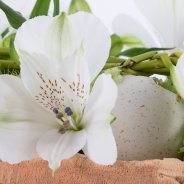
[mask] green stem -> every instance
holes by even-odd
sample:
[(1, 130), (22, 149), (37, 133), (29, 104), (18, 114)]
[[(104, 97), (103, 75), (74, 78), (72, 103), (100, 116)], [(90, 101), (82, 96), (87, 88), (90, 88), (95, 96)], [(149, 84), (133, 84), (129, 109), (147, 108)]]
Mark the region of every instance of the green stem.
[(110, 56), (107, 61), (107, 63), (123, 63), (127, 60), (126, 59), (118, 58), (119, 57), (114, 57)]
[(60, 11), (60, 1), (58, 0), (53, 0), (54, 4), (54, 14), (52, 15), (56, 16), (59, 15)]
[(116, 67), (120, 67), (120, 63), (106, 63), (106, 64), (103, 69), (104, 70)]
[(127, 69), (123, 68), (122, 70), (122, 74), (128, 74), (132, 75), (145, 76), (150, 76), (150, 74), (148, 73), (137, 71), (131, 69)]
[(163, 62), (161, 60), (155, 59), (153, 60), (147, 61), (143, 61), (139, 63), (134, 65), (135, 66), (130, 67), (134, 70), (144, 70), (154, 68), (163, 68), (164, 66)]
[(148, 69), (147, 68), (146, 73), (151, 73), (152, 75), (155, 74), (168, 75), (170, 74), (170, 70), (167, 68), (162, 68), (158, 69), (154, 68), (152, 69)]
[(0, 56), (10, 56), (9, 48), (0, 48)]
[(142, 61), (146, 61), (144, 60), (150, 59), (155, 55), (158, 53), (154, 51), (150, 51), (152, 52), (149, 52), (142, 54), (139, 55), (131, 58), (129, 59), (125, 62), (124, 61), (123, 67), (126, 67), (124, 68), (128, 67), (128, 68), (132, 66), (137, 63), (141, 62)]
[(15, 61), (11, 60), (0, 60), (0, 69), (20, 69), (20, 65)]

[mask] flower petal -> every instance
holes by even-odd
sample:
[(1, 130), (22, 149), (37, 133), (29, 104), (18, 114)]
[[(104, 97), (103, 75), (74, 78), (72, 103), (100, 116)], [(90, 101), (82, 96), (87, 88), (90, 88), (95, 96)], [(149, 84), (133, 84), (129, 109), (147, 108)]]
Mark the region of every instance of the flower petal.
[(75, 29), (69, 19), (69, 15), (68, 17), (65, 13), (62, 13), (62, 14), (54, 18), (53, 19), (51, 24), (47, 32), (47, 38), (44, 38), (48, 41), (47, 42), (45, 46), (45, 51), (49, 53), (50, 58), (51, 58), (59, 62), (62, 62), (62, 58), (63, 59), (67, 57), (76, 50), (79, 49), (82, 41), (75, 30)]
[(55, 124), (55, 118), (49, 113), (43, 109), (36, 103), (34, 101), (27, 93), (20, 79), (16, 77), (7, 75), (0, 75), (0, 90), (1, 88), (0, 102), (1, 106), (0, 107), (0, 158), (5, 161), (12, 163), (16, 163), (27, 159), (31, 159), (37, 156), (36, 149), (36, 143), (39, 137), (45, 132), (52, 128), (57, 127), (57, 124)]
[(88, 64), (91, 76), (91, 81), (97, 76), (105, 64), (108, 58), (111, 45), (110, 35), (109, 34), (107, 29), (98, 18), (91, 14), (82, 12), (80, 12), (69, 16), (69, 18), (77, 34), (83, 42), (84, 46), (84, 50), (86, 54), (86, 61)]
[(148, 22), (141, 20), (140, 20), (136, 17), (134, 17), (134, 13), (131, 17), (131, 15), (124, 14), (120, 14), (114, 19), (113, 24), (113, 28), (114, 32), (120, 36), (129, 35), (134, 35), (138, 38), (148, 47), (160, 47), (161, 45), (161, 40), (159, 39), (160, 37), (154, 28)]
[(17, 31), (17, 33), (15, 39), (15, 46), (18, 53), (18, 55), (21, 50), (24, 50), (29, 53), (29, 52), (34, 53), (35, 52), (45, 54), (47, 54), (45, 49), (45, 45), (49, 43), (50, 45), (49, 41), (50, 41), (46, 30), (48, 30), (53, 20), (51, 17), (44, 16), (40, 16), (29, 20), (24, 23), (23, 24)]
[(171, 75), (175, 88), (176, 86), (177, 91), (182, 98), (184, 99), (184, 69), (183, 71), (184, 67), (184, 53), (179, 59), (176, 66), (171, 66)]
[(110, 114), (104, 113), (96, 113), (98, 114), (94, 115), (95, 117), (90, 120), (87, 120), (92, 124), (94, 124), (94, 126), (92, 126), (86, 130), (87, 134), (87, 143), (84, 148), (83, 150), (84, 152), (90, 159), (99, 164), (102, 164), (107, 165), (112, 164), (116, 161), (117, 157), (117, 148), (114, 136), (113, 135), (111, 126), (109, 122), (112, 120), (112, 116)]
[(39, 54), (29, 54), (21, 50), (20, 56), (21, 62), (21, 76), (25, 86), (33, 97), (43, 106), (48, 109), (59, 108), (63, 108), (67, 106), (67, 105), (71, 107), (74, 111), (81, 111), (86, 103), (89, 94), (90, 86), (90, 81), (89, 70), (84, 56), (83, 55), (83, 51), (79, 49), (80, 50), (75, 52), (68, 57), (64, 59), (62, 65), (58, 64), (53, 64), (48, 58), (43, 55)]
[(70, 16), (63, 14), (54, 18), (47, 17), (43, 16), (32, 19), (25, 22), (17, 32), (15, 43), (16, 49), (19, 53), (21, 49), (29, 53), (40, 53), (46, 56), (54, 62), (61, 63), (63, 59), (81, 47), (81, 43), (83, 43), (86, 60), (89, 66), (91, 77), (91, 81), (93, 80), (103, 67), (109, 55), (110, 46), (111, 46), (110, 36), (107, 30), (103, 25), (94, 15), (82, 12), (84, 13), (77, 13)]
[(112, 132), (110, 124), (114, 118), (110, 113), (115, 104), (117, 95), (117, 87), (115, 83), (112, 79), (110, 75), (108, 75), (102, 74), (96, 81), (91, 94), (89, 98), (88, 103), (84, 111), (84, 116), (82, 122), (83, 123), (87, 133), (87, 143), (84, 149), (85, 154), (87, 154), (91, 160), (101, 164), (111, 164), (115, 162), (116, 160), (117, 155), (116, 144)]
[(184, 1), (182, 0), (153, 0), (155, 1), (149, 0), (134, 0), (134, 1), (141, 12), (150, 22), (158, 31), (163, 38), (164, 40), (163, 47), (169, 47), (180, 46), (184, 39), (184, 33), (183, 35), (184, 29), (184, 16), (183, 11)]
[(57, 16), (53, 18), (47, 16), (43, 16), (37, 17), (27, 21), (18, 29), (17, 34), (15, 39), (15, 43), (16, 49), (19, 54), (20, 50), (24, 50), (29, 53), (34, 53), (34, 52), (43, 54), (53, 61), (52, 62), (52, 63), (56, 62), (57, 63), (61, 63), (63, 59), (80, 47), (81, 41), (77, 35), (69, 20), (67, 16), (64, 13), (59, 16)]
[(39, 154), (41, 157), (49, 162), (49, 165), (52, 170), (56, 170), (60, 166), (60, 162), (64, 159), (67, 159), (73, 156), (74, 155), (83, 148), (86, 142), (86, 134), (84, 130), (75, 132), (73, 131), (69, 131), (64, 134), (58, 133), (60, 132), (56, 129), (54, 129), (49, 131), (41, 137), (37, 145), (37, 150)]
[[(85, 108), (83, 120), (86, 127), (91, 126), (91, 124), (89, 120), (100, 110), (100, 112), (110, 113), (114, 106), (116, 101), (117, 95), (117, 87), (115, 83), (111, 77), (111, 75), (103, 74), (99, 76), (95, 83), (89, 98), (87, 104)], [(96, 123), (98, 123), (97, 121)]]

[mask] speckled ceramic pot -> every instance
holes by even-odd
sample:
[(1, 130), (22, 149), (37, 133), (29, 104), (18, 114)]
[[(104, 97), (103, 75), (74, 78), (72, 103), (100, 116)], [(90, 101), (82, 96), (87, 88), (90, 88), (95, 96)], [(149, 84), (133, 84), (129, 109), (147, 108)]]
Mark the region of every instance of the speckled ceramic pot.
[(170, 157), (179, 157), (178, 151), (182, 144), (184, 132), (184, 106), (181, 102), (177, 102), (175, 94), (155, 84), (155, 82), (151, 78), (139, 76), (125, 76), (123, 82), (119, 86), (119, 93), (117, 102), (113, 113), (117, 116), (117, 120), (114, 122), (113, 127), (114, 134), (117, 142), (118, 150), (118, 155), (119, 159), (126, 160), (137, 160), (152, 159), (156, 158), (160, 159)]

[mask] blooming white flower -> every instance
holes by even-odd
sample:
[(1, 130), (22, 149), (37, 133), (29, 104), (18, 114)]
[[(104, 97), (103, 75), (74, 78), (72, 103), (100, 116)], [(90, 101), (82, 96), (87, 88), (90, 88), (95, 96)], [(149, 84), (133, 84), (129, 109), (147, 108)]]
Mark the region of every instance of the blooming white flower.
[(114, 118), (110, 112), (115, 104), (117, 93), (117, 87), (112, 79), (110, 75), (101, 74), (98, 78), (90, 92), (90, 84), (101, 70), (105, 63), (109, 53), (110, 45), (110, 36), (107, 30), (95, 16), (87, 13), (78, 13), (67, 17), (65, 14), (53, 18), (45, 16), (38, 17), (25, 22), (17, 32), (15, 43), (16, 49), (20, 57), (21, 65), (21, 79), (13, 76), (5, 75), (0, 75), (0, 87), (1, 91), (0, 100), (0, 158), (11, 163), (16, 163), (26, 159), (31, 159), (36, 156), (40, 156), (49, 162), (49, 166), (54, 170), (58, 168), (61, 160), (66, 159), (72, 156), (82, 149), (87, 156), (92, 160), (101, 164), (113, 164), (116, 160), (117, 154), (116, 145), (111, 128), (111, 122)]
[(184, 35), (184, 16), (183, 12), (184, 0), (134, 0), (136, 5), (142, 14), (147, 20), (141, 19), (137, 17), (133, 14), (129, 15), (122, 14), (116, 17), (113, 23), (113, 28), (116, 33), (122, 36), (124, 34), (131, 33), (137, 36), (143, 40), (146, 46), (151, 47), (157, 46), (158, 47), (183, 47)]

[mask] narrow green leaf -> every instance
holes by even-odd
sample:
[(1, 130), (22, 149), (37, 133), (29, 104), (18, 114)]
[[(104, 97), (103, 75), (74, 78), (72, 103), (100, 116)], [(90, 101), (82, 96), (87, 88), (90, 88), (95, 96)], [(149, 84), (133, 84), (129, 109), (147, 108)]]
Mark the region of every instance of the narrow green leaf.
[(121, 42), (125, 45), (129, 47), (144, 47), (144, 45), (142, 41), (134, 35), (129, 34), (127, 35), (123, 35), (121, 38)]
[(15, 37), (14, 37), (10, 39), (10, 44), (9, 49), (10, 55), (10, 59), (13, 60), (18, 64), (19, 64), (19, 58), (14, 45), (14, 41)]
[(176, 90), (172, 81), (170, 77), (168, 77), (164, 80), (159, 78), (153, 77), (153, 79), (156, 83), (157, 84), (162, 87), (176, 94), (177, 94)]
[(110, 56), (115, 56), (119, 53), (120, 53), (123, 47), (123, 44), (121, 40), (121, 37), (117, 36), (119, 35), (114, 34), (112, 35), (111, 36), (111, 45)]
[(119, 54), (116, 55), (118, 56), (122, 56), (133, 57), (138, 55), (143, 54), (147, 52), (153, 51), (157, 51), (170, 50), (175, 49), (173, 48), (133, 48), (129, 49), (119, 53)]
[(70, 4), (69, 10), (69, 14), (72, 14), (77, 12), (80, 11), (90, 12), (91, 14), (91, 10), (90, 7), (86, 1), (87, 0), (72, 0)]
[(44, 15), (48, 15), (48, 13), (50, 5), (51, 0), (37, 0), (33, 9), (31, 13), (30, 18), (35, 18), (33, 17)]
[(17, 12), (11, 8), (2, 1), (0, 0), (0, 9), (2, 9), (6, 15), (7, 18), (10, 24), (13, 28), (17, 29), (27, 20), (18, 12)]
[(58, 0), (53, 0), (54, 4), (54, 11), (53, 16), (55, 16), (59, 15), (60, 11), (60, 1)]
[(9, 30), (9, 28), (6, 28), (1, 34), (2, 39), (3, 38), (8, 34)]
[(11, 39), (14, 39), (15, 37), (15, 33), (12, 34), (3, 39), (1, 43), (0, 42), (0, 47), (5, 48), (9, 48), (10, 47), (10, 43)]

